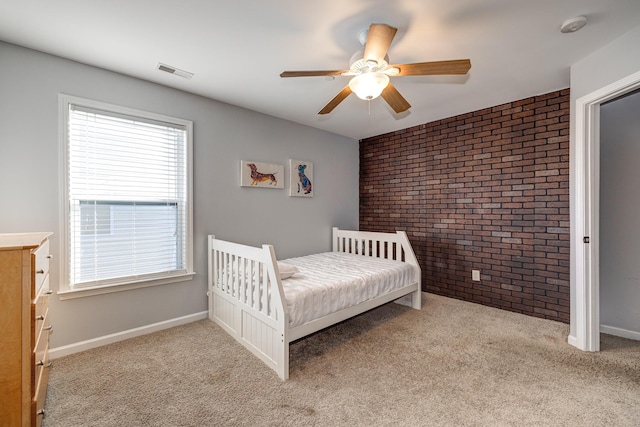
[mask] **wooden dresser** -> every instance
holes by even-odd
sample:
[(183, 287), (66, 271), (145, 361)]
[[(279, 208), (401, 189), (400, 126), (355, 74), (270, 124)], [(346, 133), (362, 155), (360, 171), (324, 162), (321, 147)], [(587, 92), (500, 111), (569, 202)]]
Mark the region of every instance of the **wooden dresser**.
[(50, 363), (48, 358), (49, 340), (51, 325), (48, 313), (48, 304), (49, 296), (52, 292), (49, 285), (49, 265), (51, 257), (49, 250), (49, 237), (52, 233), (41, 233), (0, 234), (0, 423), (1, 427), (24, 426), (40, 426), (44, 415), (44, 406)]

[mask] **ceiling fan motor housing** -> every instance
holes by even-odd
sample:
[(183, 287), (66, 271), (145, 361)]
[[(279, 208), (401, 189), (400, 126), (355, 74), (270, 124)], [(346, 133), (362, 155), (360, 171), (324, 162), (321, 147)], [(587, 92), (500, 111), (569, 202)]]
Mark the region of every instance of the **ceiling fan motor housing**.
[[(356, 72), (356, 70), (361, 71), (364, 65), (371, 69), (368, 63), (364, 59), (364, 50), (359, 50), (352, 55), (349, 62), (350, 70)], [(377, 65), (378, 71), (380, 71), (389, 64), (389, 57), (387, 53), (382, 62), (385, 62), (384, 67), (383, 68), (379, 62)], [(354, 66), (357, 67), (354, 71)], [(375, 63), (374, 66), (375, 68)]]

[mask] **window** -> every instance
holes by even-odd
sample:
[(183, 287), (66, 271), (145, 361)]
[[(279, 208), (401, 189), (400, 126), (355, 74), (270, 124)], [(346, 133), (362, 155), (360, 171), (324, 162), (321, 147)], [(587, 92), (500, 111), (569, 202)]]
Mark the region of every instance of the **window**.
[(61, 101), (64, 150), (65, 237), (65, 267), (62, 294), (84, 290), (100, 293), (189, 279), (192, 275), (191, 154), (192, 122), (73, 97), (61, 95)]

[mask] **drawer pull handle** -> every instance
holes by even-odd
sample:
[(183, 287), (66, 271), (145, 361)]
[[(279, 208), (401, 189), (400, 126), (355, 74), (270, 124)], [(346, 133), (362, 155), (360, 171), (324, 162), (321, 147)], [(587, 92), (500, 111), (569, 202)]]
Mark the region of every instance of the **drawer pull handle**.
[(44, 270), (42, 269), (38, 270), (35, 272), (38, 274), (44, 274)]
[(36, 362), (36, 366), (44, 366), (44, 364), (43, 360), (39, 360)]
[(45, 294), (45, 295), (49, 295), (53, 294), (53, 290), (49, 289), (51, 290), (48, 290)]
[(39, 320), (44, 320), (44, 315), (39, 315), (34, 319)]
[(48, 259), (53, 259), (53, 255), (51, 254), (50, 254), (45, 257)]
[(37, 411), (36, 415), (39, 416), (44, 416), (45, 414), (45, 410), (43, 409), (41, 409)]
[(51, 323), (49, 326), (42, 328), (45, 330), (50, 331), (52, 330), (52, 326)]

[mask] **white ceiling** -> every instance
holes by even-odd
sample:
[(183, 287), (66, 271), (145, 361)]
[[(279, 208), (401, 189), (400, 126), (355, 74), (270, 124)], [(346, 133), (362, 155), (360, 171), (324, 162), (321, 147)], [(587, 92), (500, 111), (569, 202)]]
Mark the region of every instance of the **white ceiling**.
[[(242, 107), (354, 138), (360, 139), (560, 89), (570, 86), (570, 65), (640, 24), (640, 0), (228, 0), (0, 0), (0, 40), (180, 89)], [(348, 77), (311, 77), (280, 79), (279, 74), (285, 70), (348, 69), (350, 56), (361, 48), (357, 36), (372, 23), (386, 23), (399, 29), (388, 53), (392, 64), (470, 58), (473, 66), (467, 76), (392, 77), (393, 84), (413, 106), (409, 111), (396, 115), (381, 98), (366, 103), (352, 94), (326, 117), (316, 113), (348, 83)], [(585, 28), (569, 35), (558, 31), (563, 20), (582, 14), (590, 20)], [(160, 62), (195, 74), (191, 80), (162, 72), (155, 67)]]

